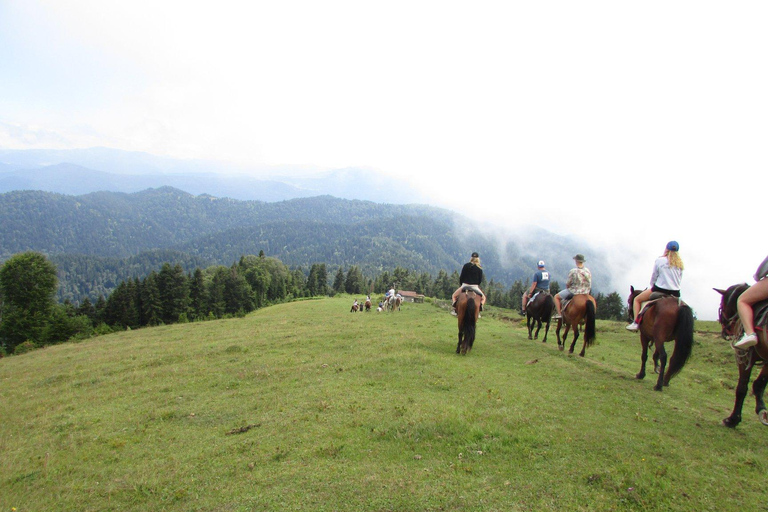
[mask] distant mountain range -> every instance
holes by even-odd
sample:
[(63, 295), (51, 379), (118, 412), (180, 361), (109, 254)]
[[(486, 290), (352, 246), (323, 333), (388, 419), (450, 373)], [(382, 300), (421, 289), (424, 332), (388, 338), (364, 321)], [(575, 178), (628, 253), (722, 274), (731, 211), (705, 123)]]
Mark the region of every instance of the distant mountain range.
[(0, 150), (0, 193), (18, 190), (39, 190), (74, 195), (103, 191), (132, 193), (151, 188), (170, 186), (194, 195), (204, 194), (241, 200), (280, 201), (297, 198), (330, 195), (341, 198), (400, 204), (424, 202), (421, 195), (404, 184), (372, 169), (345, 168), (321, 172), (316, 169), (275, 167), (245, 167), (203, 160), (181, 160), (159, 157), (145, 153), (124, 151), (105, 148), (72, 150)]
[[(230, 265), (242, 255), (264, 253), (294, 267), (306, 269), (314, 263), (327, 263), (330, 271), (356, 264), (368, 278), (398, 267), (435, 275), (441, 270), (458, 271), (474, 250), (481, 254), (487, 278), (508, 287), (515, 281), (529, 282), (538, 259), (545, 253), (554, 279), (563, 284), (576, 250), (585, 251), (583, 243), (536, 228), (503, 239), (484, 233), (467, 219), (450, 211), (420, 204), (393, 204), (395, 197), (404, 200), (410, 192), (399, 186), (393, 188), (365, 170), (343, 170), (295, 183), (207, 173), (205, 163), (191, 161), (188, 172), (183, 162), (137, 153), (95, 149), (72, 151), (0, 151), (0, 263), (13, 254), (32, 249), (49, 255), (59, 267), (62, 297), (76, 301), (108, 294), (120, 281), (130, 277), (142, 277), (165, 262), (180, 263), (186, 270), (217, 264)], [(610, 275), (595, 275), (594, 290), (609, 292)], [(592, 249), (589, 263), (608, 269), (599, 252)], [(377, 201), (366, 197), (388, 197), (389, 201)]]

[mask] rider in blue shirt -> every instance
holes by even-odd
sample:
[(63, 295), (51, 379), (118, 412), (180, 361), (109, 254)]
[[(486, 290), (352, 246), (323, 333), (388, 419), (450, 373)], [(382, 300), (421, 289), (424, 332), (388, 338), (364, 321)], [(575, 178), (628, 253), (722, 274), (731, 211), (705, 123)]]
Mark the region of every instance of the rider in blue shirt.
[(522, 299), (522, 306), (521, 313), (524, 317), (526, 313), (526, 309), (529, 298), (539, 292), (544, 292), (548, 293), (550, 288), (550, 273), (546, 270), (544, 261), (540, 260), (538, 263), (537, 270), (534, 275), (532, 284), (529, 290), (524, 293)]

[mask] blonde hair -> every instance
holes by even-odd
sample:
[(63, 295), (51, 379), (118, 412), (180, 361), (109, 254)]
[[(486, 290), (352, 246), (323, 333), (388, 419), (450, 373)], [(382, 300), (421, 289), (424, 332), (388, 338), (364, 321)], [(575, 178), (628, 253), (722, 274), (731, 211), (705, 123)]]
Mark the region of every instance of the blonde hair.
[(471, 257), (470, 262), (471, 263), (481, 268), (482, 268), (481, 264), (480, 259), (479, 257)]
[(684, 270), (684, 265), (682, 260), (678, 252), (679, 251), (667, 251), (666, 257), (670, 266), (673, 267), (679, 268), (680, 270)]

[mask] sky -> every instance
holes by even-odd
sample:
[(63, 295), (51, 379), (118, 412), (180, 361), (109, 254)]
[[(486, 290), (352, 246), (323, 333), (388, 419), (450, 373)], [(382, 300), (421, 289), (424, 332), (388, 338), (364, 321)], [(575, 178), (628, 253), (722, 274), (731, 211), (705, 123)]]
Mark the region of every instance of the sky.
[(503, 232), (531, 224), (582, 240), (607, 254), (616, 290), (625, 297), (630, 286), (647, 287), (654, 261), (669, 240), (678, 240), (685, 267), (682, 295), (701, 319), (715, 320), (719, 296), (712, 288), (748, 281), (768, 251), (764, 230), (768, 89), (768, 3), (693, 1), (478, 2), (428, 1), (216, 1), (0, 0), (0, 149), (109, 147), (178, 158), (219, 160), (243, 165), (327, 169), (363, 166), (422, 190), (431, 204), (451, 208)]

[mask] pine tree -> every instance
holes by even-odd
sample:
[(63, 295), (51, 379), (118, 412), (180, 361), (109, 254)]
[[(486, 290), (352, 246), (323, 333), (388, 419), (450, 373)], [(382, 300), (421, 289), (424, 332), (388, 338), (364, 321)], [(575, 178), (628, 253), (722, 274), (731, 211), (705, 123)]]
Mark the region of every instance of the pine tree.
[(334, 293), (343, 293), (345, 288), (345, 279), (344, 272), (342, 267), (340, 267), (334, 279), (333, 288)]

